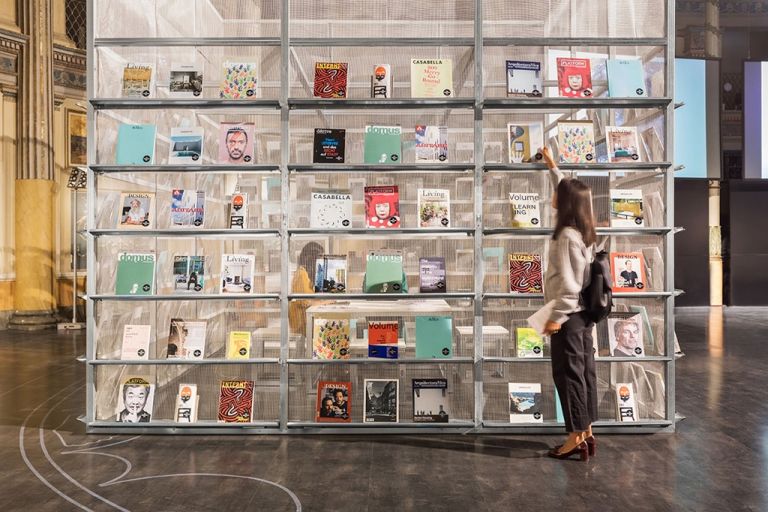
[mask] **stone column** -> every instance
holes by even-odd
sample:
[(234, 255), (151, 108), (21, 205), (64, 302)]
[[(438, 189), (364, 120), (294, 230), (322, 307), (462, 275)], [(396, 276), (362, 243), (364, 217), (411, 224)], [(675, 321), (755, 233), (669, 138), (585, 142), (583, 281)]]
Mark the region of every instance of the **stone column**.
[(15, 190), (15, 273), (14, 312), (9, 324), (10, 329), (31, 330), (56, 327), (55, 311), (56, 307), (53, 284), (54, 269), (53, 210), (54, 173), (52, 128), (54, 99), (53, 90), (53, 23), (52, 0), (26, 0), (20, 4), (20, 25), (28, 40), (21, 53), (19, 80), (18, 111), (18, 161)]

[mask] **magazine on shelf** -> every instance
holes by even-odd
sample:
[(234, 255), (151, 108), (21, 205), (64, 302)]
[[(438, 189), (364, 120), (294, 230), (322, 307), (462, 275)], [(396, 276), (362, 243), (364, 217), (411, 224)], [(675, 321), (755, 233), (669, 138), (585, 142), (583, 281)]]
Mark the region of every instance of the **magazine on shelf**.
[(541, 159), (541, 155), (538, 150), (543, 147), (544, 143), (543, 138), (543, 123), (529, 123), (525, 124), (517, 123), (510, 123), (507, 125), (508, 137), (508, 155), (509, 163), (525, 163), (537, 161)]
[(194, 255), (176, 255), (173, 260), (173, 293), (176, 294), (198, 293), (202, 292), (205, 282), (204, 268), (205, 264), (205, 257)]
[(507, 96), (541, 97), (543, 93), (541, 66), (541, 62), (533, 61), (516, 61), (506, 60), (506, 69)]
[(257, 63), (231, 62), (225, 62), (223, 65), (223, 77), (220, 84), (219, 93), (220, 98), (225, 99), (251, 99), (257, 97)]
[(248, 194), (243, 192), (236, 192), (232, 194), (229, 205), (229, 229), (248, 229), (248, 217), (247, 213), (248, 207)]
[(540, 254), (522, 253), (512, 253), (508, 255), (509, 267), (509, 281), (511, 293), (532, 294), (542, 293), (542, 264)]
[(149, 360), (149, 347), (151, 335), (151, 325), (133, 325), (127, 324), (123, 326), (123, 331), (120, 360)]
[(231, 331), (228, 333), (226, 355), (227, 359), (250, 359), (251, 341), (251, 331)]
[(539, 358), (543, 357), (544, 349), (544, 340), (542, 336), (538, 334), (534, 328), (526, 327), (518, 327), (516, 330), (516, 356), (519, 358)]
[(644, 221), (643, 196), (641, 189), (610, 189), (610, 199), (611, 203), (610, 218), (610, 223), (611, 227), (644, 227)]
[(453, 96), (452, 59), (411, 59), (411, 98), (447, 98)]
[(172, 64), (169, 79), (169, 97), (201, 97), (203, 84), (203, 73), (201, 68), (191, 64)]
[(611, 314), (607, 319), (607, 323), (610, 355), (614, 357), (642, 357), (646, 355), (644, 350), (643, 329), (641, 314), (623, 313), (616, 312)]
[(122, 97), (150, 97), (154, 84), (154, 75), (152, 65), (139, 63), (129, 63), (123, 68), (122, 89)]
[(363, 289), (364, 293), (407, 293), (407, 283), (403, 269), (403, 252), (399, 250), (391, 250), (384, 249), (371, 251), (367, 254), (366, 263), (366, 269)]
[(369, 164), (399, 164), (402, 159), (402, 141), (401, 143), (402, 130), (401, 126), (386, 126), (366, 125), (364, 136), (364, 163)]
[(558, 131), (558, 139), (559, 161), (562, 163), (589, 163), (595, 161), (595, 149), (594, 126), (592, 121), (560, 121), (557, 123)]
[(167, 359), (183, 359), (200, 360), (205, 358), (205, 348), (207, 325), (207, 321), (186, 321), (181, 318), (171, 318), (169, 335), (167, 345)]
[(663, 355), (665, 351), (663, 347), (656, 347), (656, 339), (653, 328), (651, 324), (648, 312), (646, 307), (641, 305), (629, 305), (629, 311), (633, 313), (638, 313), (641, 317), (643, 329), (644, 351), (647, 355)]
[(316, 422), (342, 422), (346, 423), (351, 422), (352, 418), (351, 402), (352, 392), (352, 383), (348, 381), (324, 381), (320, 380), (317, 386), (316, 415)]
[(115, 294), (120, 296), (129, 295), (143, 296), (146, 295), (153, 295), (154, 291), (155, 253), (123, 253), (118, 254), (116, 274)]
[(313, 359), (322, 359), (326, 360), (335, 359), (350, 359), (350, 322), (349, 318), (338, 317), (332, 318), (327, 318), (313, 317)]
[(416, 358), (432, 359), (433, 358), (451, 358), (453, 354), (453, 328), (452, 317), (448, 316), (417, 316), (415, 320)]
[(116, 411), (116, 421), (122, 423), (147, 423), (151, 422), (153, 410), (155, 390), (155, 384), (152, 384), (149, 378), (145, 376), (132, 376), (121, 381), (118, 390), (118, 399)]
[(415, 128), (415, 161), (417, 164), (422, 163), (444, 163), (448, 161), (448, 149), (447, 134), (448, 130), (447, 126), (427, 125), (418, 124)]
[(201, 159), (203, 152), (203, 143), (204, 131), (202, 127), (175, 127), (171, 129), (168, 164), (173, 165), (194, 164), (198, 164), (202, 163)]
[(398, 389), (399, 381), (395, 379), (364, 379), (364, 412), (363, 419), (364, 423), (399, 423), (399, 410)]
[(637, 162), (641, 161), (639, 150), (639, 145), (637, 127), (628, 127), (606, 126), (606, 147), (609, 162)]
[(445, 293), (447, 289), (445, 257), (421, 257), (419, 260), (419, 293)]
[(418, 202), (419, 228), (446, 228), (450, 227), (451, 210), (450, 209), (450, 191), (447, 189), (420, 189), (418, 191)]
[(116, 165), (151, 165), (154, 161), (156, 129), (156, 125), (152, 124), (119, 124), (116, 149)]
[(311, 190), (310, 219), (310, 228), (349, 229), (352, 225), (352, 193), (348, 190), (323, 190)]
[(541, 383), (509, 383), (508, 387), (510, 423), (543, 423)]
[(348, 85), (348, 64), (341, 62), (316, 62), (315, 66), (313, 90), (314, 97), (323, 98), (346, 98)]
[(313, 163), (344, 163), (345, 159), (345, 129), (336, 129), (314, 128), (313, 155)]
[(219, 391), (218, 412), (217, 420), (221, 423), (248, 423), (252, 421), (254, 405), (254, 381), (248, 380), (226, 380), (221, 382)]
[(400, 217), (399, 194), (398, 186), (366, 186), (364, 189), (366, 220), (366, 228), (400, 228)]
[(121, 229), (152, 229), (154, 226), (154, 215), (152, 211), (152, 205), (155, 198), (155, 194), (151, 192), (123, 192), (120, 197), (118, 216), (118, 223), (117, 227)]
[(255, 256), (248, 254), (223, 254), (221, 258), (221, 268), (220, 293), (225, 294), (248, 294), (253, 293), (253, 280), (255, 260)]
[(218, 164), (235, 165), (253, 164), (254, 160), (254, 146), (255, 128), (253, 123), (225, 122), (221, 122), (219, 126), (219, 147)]
[(198, 416), (198, 409), (199, 397), (197, 388), (197, 384), (187, 383), (183, 383), (179, 385), (175, 409), (176, 410), (175, 421), (179, 423), (193, 423), (197, 422)]
[(593, 95), (590, 60), (583, 58), (558, 58), (556, 59), (559, 94), (563, 97), (580, 98), (588, 98)]
[(613, 281), (613, 292), (640, 292), (646, 290), (646, 276), (643, 255), (641, 252), (613, 252), (609, 254)]
[(623, 422), (634, 422), (638, 421), (638, 413), (635, 400), (635, 391), (632, 383), (617, 383), (615, 386), (615, 390), (618, 421)]
[(317, 293), (344, 293), (346, 290), (347, 268), (347, 255), (324, 255), (317, 258), (315, 264), (315, 274), (314, 291)]
[(645, 84), (643, 67), (640, 59), (607, 59), (606, 64), (609, 96), (613, 98), (624, 98), (647, 97), (648, 95)]
[(396, 320), (389, 321), (381, 320), (370, 320), (367, 324), (368, 346), (368, 357), (377, 358), (398, 359), (398, 344), (400, 322)]
[(391, 64), (376, 64), (373, 68), (373, 73), (371, 77), (371, 98), (393, 98), (393, 84), (391, 68)]
[(530, 228), (541, 227), (540, 204), (539, 193), (534, 193), (510, 192), (509, 196), (511, 215), (511, 226), (517, 228)]
[(441, 378), (434, 379), (412, 379), (413, 401), (413, 422), (446, 423), (449, 421), (450, 407), (447, 391), (448, 383), (447, 379)]
[(173, 189), (171, 196), (171, 225), (175, 227), (203, 227), (205, 216), (205, 191), (199, 190), (200, 191), (189, 190)]

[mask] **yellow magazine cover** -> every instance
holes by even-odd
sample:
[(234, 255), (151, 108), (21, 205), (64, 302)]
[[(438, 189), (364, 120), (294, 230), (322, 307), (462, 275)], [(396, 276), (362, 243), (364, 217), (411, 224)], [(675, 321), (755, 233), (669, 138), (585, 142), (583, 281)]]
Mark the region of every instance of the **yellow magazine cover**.
[(251, 339), (251, 333), (248, 331), (231, 331), (229, 334), (227, 346), (227, 359), (250, 359)]

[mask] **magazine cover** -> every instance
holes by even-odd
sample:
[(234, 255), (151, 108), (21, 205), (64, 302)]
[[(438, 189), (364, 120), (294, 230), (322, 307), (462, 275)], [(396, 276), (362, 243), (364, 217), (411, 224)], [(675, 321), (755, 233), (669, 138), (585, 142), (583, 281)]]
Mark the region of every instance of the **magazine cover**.
[(350, 359), (350, 324), (348, 318), (322, 318), (314, 317), (313, 322), (313, 359)]
[(364, 189), (366, 220), (366, 228), (400, 228), (399, 195), (398, 186), (366, 186)]
[(118, 131), (116, 153), (116, 165), (151, 165), (154, 160), (155, 147), (156, 125), (150, 124), (119, 124)]
[(416, 358), (432, 359), (435, 358), (451, 358), (453, 354), (452, 350), (453, 346), (453, 330), (452, 317), (448, 316), (417, 316), (415, 319), (415, 328)]
[(509, 261), (509, 271), (510, 293), (531, 294), (542, 293), (542, 271), (541, 256), (538, 254), (522, 253), (512, 253), (508, 255)]
[(424, 228), (431, 228), (450, 227), (450, 193), (448, 189), (418, 189), (418, 203), (419, 227)]
[(313, 158), (313, 163), (344, 163), (345, 159), (345, 129), (334, 129), (314, 128)]
[(202, 69), (190, 64), (172, 64), (170, 72), (169, 87), (169, 97), (199, 97), (202, 95), (203, 81), (203, 76)]
[(325, 255), (316, 259), (316, 267), (314, 289), (315, 293), (344, 293), (346, 288), (347, 260), (347, 255)]
[(170, 322), (170, 328), (167, 346), (167, 358), (172, 359), (176, 358), (181, 359), (204, 359), (205, 353), (205, 345), (207, 325), (207, 321), (186, 321), (180, 318), (172, 318)]
[(508, 383), (509, 399), (510, 423), (539, 423), (543, 422), (541, 383)]
[(606, 146), (609, 162), (637, 162), (641, 161), (639, 151), (639, 147), (638, 136), (636, 127), (626, 127), (606, 126)]
[(399, 250), (375, 250), (368, 253), (366, 261), (366, 269), (363, 286), (364, 293), (407, 293), (407, 281), (404, 274), (403, 267), (403, 253)]
[(243, 63), (225, 62), (223, 66), (223, 78), (220, 85), (219, 96), (223, 99), (237, 99), (256, 98), (257, 94), (257, 65), (254, 63)]
[(237, 192), (232, 194), (229, 206), (229, 229), (247, 229), (248, 225), (247, 209), (248, 201), (248, 194), (243, 192)]
[(543, 357), (544, 341), (542, 337), (537, 333), (535, 329), (528, 327), (518, 327), (516, 330), (516, 354), (518, 358), (538, 358)]
[(666, 352), (664, 347), (656, 347), (656, 338), (654, 334), (654, 330), (646, 307), (639, 305), (629, 305), (629, 310), (630, 312), (639, 314), (642, 320), (644, 347), (644, 353), (647, 355), (662, 355)]
[(187, 190), (173, 189), (171, 199), (171, 224), (176, 227), (203, 227), (205, 214), (205, 191), (193, 191)]
[(559, 93), (561, 97), (568, 97), (583, 98), (592, 96), (592, 85), (590, 60), (582, 58), (557, 58), (557, 70)]
[(175, 420), (179, 423), (193, 423), (197, 421), (198, 406), (199, 398), (197, 391), (197, 384), (185, 384), (180, 384), (176, 401), (176, 409)]
[(643, 254), (640, 252), (631, 252), (625, 253), (614, 252), (610, 253), (613, 284), (613, 292), (639, 292), (645, 290), (645, 274)]
[(517, 124), (511, 123), (507, 125), (508, 131), (508, 147), (509, 163), (525, 163), (537, 161), (542, 158), (539, 149), (543, 147), (543, 124), (539, 123)]
[(398, 386), (398, 380), (382, 379), (364, 379), (364, 410), (363, 421), (366, 423), (395, 423), (399, 422)]
[(517, 228), (526, 228), (541, 227), (540, 206), (539, 193), (524, 193), (510, 192), (509, 197), (511, 213), (511, 226)]
[(203, 291), (205, 280), (204, 271), (205, 257), (193, 255), (178, 255), (174, 257), (173, 264), (174, 294), (197, 293)]
[(615, 386), (618, 420), (621, 422), (633, 422), (638, 421), (637, 408), (636, 409), (634, 387), (632, 383), (617, 383)]
[(558, 127), (558, 139), (559, 159), (561, 163), (587, 163), (595, 161), (595, 149), (594, 126), (592, 121), (559, 121), (557, 125)]
[(317, 422), (351, 422), (351, 408), (352, 382), (328, 381), (319, 381), (317, 386), (316, 419)]
[(445, 293), (447, 288), (446, 283), (446, 269), (444, 257), (423, 257), (419, 259), (419, 293)]
[(118, 228), (127, 229), (152, 229), (154, 225), (152, 209), (152, 203), (154, 202), (155, 194), (150, 192), (129, 192), (125, 193), (121, 193), (118, 216)]
[(611, 203), (610, 220), (611, 227), (644, 227), (643, 197), (641, 189), (610, 189), (610, 199)]
[(373, 73), (371, 77), (371, 98), (392, 98), (392, 76), (390, 64), (376, 64), (373, 69)]
[(372, 320), (367, 322), (368, 348), (368, 357), (377, 358), (398, 359), (399, 321), (395, 320), (389, 321), (376, 321)]
[(445, 98), (453, 96), (452, 63), (451, 59), (411, 59), (411, 98)]
[(449, 402), (447, 392), (448, 383), (447, 379), (441, 378), (436, 379), (412, 379), (413, 399), (413, 422), (446, 423), (449, 421)]
[(647, 97), (642, 62), (638, 59), (607, 59), (606, 64), (609, 96), (613, 98), (624, 98)]
[(347, 98), (348, 63), (338, 62), (315, 62), (314, 88), (313, 86), (314, 97), (323, 98)]
[(506, 60), (507, 96), (541, 97), (543, 89), (542, 85), (541, 66), (541, 62), (529, 61), (514, 61)]
[(348, 190), (313, 190), (311, 193), (310, 216), (310, 228), (321, 228), (344, 229), (351, 227), (352, 211), (352, 193)]
[(416, 125), (415, 130), (415, 160), (417, 164), (422, 163), (443, 163), (448, 161), (447, 126), (423, 125)]
[(402, 146), (401, 142), (402, 128), (399, 126), (378, 126), (368, 125), (365, 127), (364, 142), (364, 163), (369, 164), (398, 164), (401, 160)]
[(244, 254), (223, 254), (221, 260), (221, 270), (220, 293), (225, 294), (248, 294), (253, 292), (252, 288), (255, 259), (254, 255)]
[(228, 336), (227, 345), (227, 359), (250, 359), (251, 339), (251, 331), (230, 331)]
[(152, 295), (154, 291), (155, 254), (151, 253), (119, 253), (116, 272), (115, 295)]
[(204, 131), (202, 127), (175, 127), (171, 129), (171, 134), (169, 146), (169, 152), (168, 165), (181, 165), (186, 164), (201, 163)]
[(607, 321), (610, 355), (614, 357), (640, 357), (645, 356), (643, 337), (643, 326), (640, 314), (614, 314), (608, 317)]
[(146, 377), (139, 377), (135, 376), (128, 378), (121, 383), (118, 390), (118, 404), (116, 410), (116, 421), (123, 423), (149, 423), (152, 417), (155, 389), (155, 385), (150, 383), (150, 380)]
[(254, 123), (220, 122), (219, 141), (219, 151), (218, 164), (237, 165), (254, 163), (254, 137), (255, 130)]
[(130, 63), (125, 66), (123, 73), (123, 97), (145, 97), (150, 97), (153, 84), (153, 69), (151, 65), (147, 64)]
[(133, 325), (125, 324), (123, 330), (120, 360), (147, 360), (149, 357), (149, 347), (151, 335), (151, 325)]
[(254, 381), (246, 380), (230, 380), (221, 382), (218, 405), (218, 422), (229, 423), (247, 423), (252, 421), (252, 415), (254, 404)]

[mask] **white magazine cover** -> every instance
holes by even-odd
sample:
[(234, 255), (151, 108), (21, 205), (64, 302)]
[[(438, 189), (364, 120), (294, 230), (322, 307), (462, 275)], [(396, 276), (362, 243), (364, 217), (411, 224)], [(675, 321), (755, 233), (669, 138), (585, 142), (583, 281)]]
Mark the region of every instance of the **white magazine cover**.
[(150, 378), (143, 376), (133, 376), (127, 378), (121, 382), (118, 388), (118, 398), (116, 410), (116, 421), (123, 423), (149, 423), (152, 417), (155, 389), (155, 385), (151, 383)]
[(151, 335), (151, 325), (132, 325), (126, 324), (123, 329), (123, 333), (120, 359), (125, 360), (147, 360), (149, 357), (149, 347)]
[(255, 255), (243, 254), (223, 254), (221, 260), (220, 294), (249, 294), (253, 293), (253, 279), (255, 259)]
[(175, 420), (179, 423), (195, 423), (197, 420), (199, 398), (197, 388), (197, 384), (183, 383), (179, 385), (179, 390), (177, 396), (175, 408)]
[(510, 419), (510, 423), (543, 423), (541, 383), (509, 383), (508, 388)]

